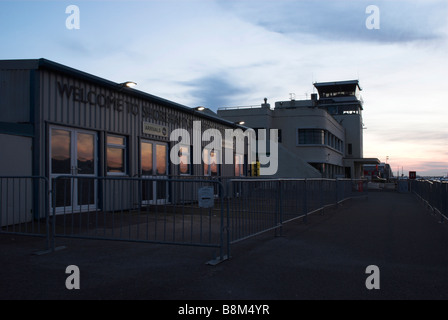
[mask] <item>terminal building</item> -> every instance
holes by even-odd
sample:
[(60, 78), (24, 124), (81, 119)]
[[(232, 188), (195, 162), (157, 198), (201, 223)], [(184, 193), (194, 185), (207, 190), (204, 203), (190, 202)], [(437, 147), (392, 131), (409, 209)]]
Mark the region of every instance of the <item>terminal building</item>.
[(333, 82), (315, 83), (318, 94), (313, 93), (310, 100), (293, 100), (276, 102), (274, 108), (266, 101), (259, 107), (250, 107), (222, 108), (218, 110), (218, 116), (233, 122), (244, 121), (245, 125), (254, 129), (278, 129), (279, 140), (278, 171), (275, 177), (290, 178), (350, 178), (357, 179), (363, 177), (363, 166), (367, 164), (380, 164), (379, 159), (363, 157), (363, 121), (362, 117), (363, 103), (360, 93), (361, 89), (358, 80)]
[[(0, 60), (0, 145), (2, 149), (0, 156), (0, 176), (43, 177), (48, 180), (53, 196), (51, 205), (58, 213), (88, 210), (106, 210), (115, 203), (102, 194), (106, 187), (98, 182), (108, 178), (145, 178), (153, 184), (145, 187), (145, 191), (113, 195), (112, 199), (119, 201), (121, 208), (129, 208), (135, 205), (169, 203), (178, 195), (167, 180), (171, 177), (210, 179), (226, 177), (232, 178), (251, 175), (253, 168), (248, 162), (248, 139), (240, 138), (222, 141), (205, 133), (216, 132), (225, 138), (227, 130), (266, 129), (278, 129), (278, 162), (276, 174), (268, 177), (299, 178), (361, 178), (363, 164), (379, 164), (378, 159), (363, 159), (362, 129), (362, 102), (359, 96), (360, 87), (357, 81), (314, 84), (320, 95), (314, 94), (310, 100), (277, 102), (273, 109), (266, 101), (258, 108), (228, 108), (219, 110), (218, 115), (204, 108), (192, 108), (128, 87), (126, 83), (117, 83), (44, 59), (29, 60)], [(48, 205), (42, 187), (18, 187), (12, 191), (27, 207), (32, 206), (31, 212), (45, 212), (39, 206)], [(177, 130), (185, 131), (191, 139), (172, 139), (172, 133)], [(71, 176), (71, 184), (65, 183), (61, 176)], [(10, 202), (2, 198), (0, 210)], [(237, 148), (238, 139), (243, 140), (243, 148)], [(196, 198), (192, 194), (179, 201)], [(265, 158), (269, 157), (267, 148)]]
[[(126, 87), (125, 83), (120, 84), (44, 59), (30, 60), (0, 60), (0, 144), (2, 151), (0, 157), (0, 176), (26, 176), (45, 177), (51, 182), (59, 176), (71, 175), (78, 177), (64, 194), (60, 193), (56, 200), (56, 207), (75, 212), (87, 206), (91, 209), (103, 206), (97, 182), (89, 187), (77, 185), (83, 179), (92, 181), (99, 177), (156, 177), (161, 180), (174, 176), (190, 177), (242, 176), (246, 171), (244, 164), (244, 154), (237, 154), (233, 146), (209, 149), (210, 142), (203, 139), (202, 134), (208, 129), (218, 130), (223, 136), (226, 129), (246, 129), (230, 121), (140, 91)], [(171, 196), (168, 184), (154, 183), (152, 190), (144, 195), (146, 203), (170, 201)], [(176, 129), (182, 129), (190, 134), (190, 141), (170, 141), (170, 134)], [(178, 151), (179, 164), (169, 161), (171, 148), (183, 142)], [(193, 161), (193, 145), (199, 145), (201, 156), (207, 157), (208, 161)], [(230, 164), (222, 162), (227, 152), (236, 160)], [(199, 124), (199, 134), (195, 138), (194, 124)]]

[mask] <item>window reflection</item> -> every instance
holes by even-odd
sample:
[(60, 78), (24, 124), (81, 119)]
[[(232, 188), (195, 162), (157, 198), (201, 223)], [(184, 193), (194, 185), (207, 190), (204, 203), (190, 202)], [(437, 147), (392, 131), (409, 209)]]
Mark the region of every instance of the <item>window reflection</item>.
[(162, 145), (156, 145), (156, 170), (158, 175), (165, 175), (166, 173), (166, 161), (167, 163), (166, 157), (167, 155), (166, 146)]
[(126, 142), (125, 137), (110, 136), (110, 134), (107, 138), (107, 170), (108, 173), (117, 173), (126, 174)]
[(59, 130), (53, 129), (51, 137), (51, 157), (52, 173), (63, 174), (70, 174), (71, 162), (71, 151), (70, 153), (71, 145), (71, 135), (70, 131), (63, 130)]
[(209, 174), (209, 150), (205, 149), (203, 151), (203, 160), (204, 172), (204, 176), (208, 176)]
[(77, 140), (77, 165), (80, 174), (94, 174), (94, 135), (90, 134), (78, 133)]
[(212, 151), (210, 154), (210, 165), (211, 175), (213, 176), (217, 176), (218, 174), (217, 154), (217, 152), (216, 151)]
[(205, 176), (217, 176), (219, 172), (218, 157), (218, 153), (216, 150), (212, 150), (204, 149), (203, 152), (204, 173)]
[(120, 149), (112, 148), (109, 147), (107, 150), (107, 171), (110, 173), (124, 173), (124, 149)]
[(190, 158), (189, 147), (180, 147), (180, 165), (179, 170), (181, 174), (190, 174), (189, 166), (190, 160)]
[(243, 156), (241, 155), (235, 155), (235, 162), (234, 160), (235, 166), (235, 176), (243, 176)]
[(125, 143), (124, 137), (110, 136), (108, 136), (107, 139), (107, 144), (124, 145)]
[(151, 175), (153, 174), (153, 154), (152, 156), (153, 150), (153, 145), (150, 143), (142, 142), (141, 147), (141, 162), (142, 170), (141, 174), (144, 176)]

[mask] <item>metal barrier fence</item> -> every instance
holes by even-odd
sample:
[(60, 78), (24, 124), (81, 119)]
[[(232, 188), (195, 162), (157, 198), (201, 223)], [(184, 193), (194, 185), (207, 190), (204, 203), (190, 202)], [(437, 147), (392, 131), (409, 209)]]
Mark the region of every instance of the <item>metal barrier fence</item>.
[(417, 180), (410, 180), (410, 185), (411, 191), (415, 194), (435, 213), (440, 214), (440, 222), (443, 222), (444, 220), (448, 220), (448, 183), (439, 181)]
[(47, 249), (54, 251), (56, 238), (79, 238), (197, 246), (215, 248), (218, 252), (211, 264), (226, 260), (230, 255), (230, 245), (270, 230), (280, 231), (285, 223), (303, 217), (350, 198), (367, 194), (367, 182), (360, 180), (298, 179), (210, 178), (198, 179), (189, 176), (177, 177), (109, 177), (59, 176), (50, 181), (44, 177), (0, 177), (0, 232), (47, 237)]
[[(224, 260), (226, 255), (223, 230), (224, 226), (225, 209), (221, 182), (214, 180), (187, 179), (177, 179), (160, 177), (142, 178), (114, 177), (89, 177), (61, 176), (52, 180), (53, 198), (53, 237), (62, 237), (140, 242), (197, 246), (219, 248), (219, 260)], [(220, 195), (215, 195), (215, 190), (219, 190)], [(200, 195), (205, 192), (205, 197)]]
[(229, 210), (228, 222), (229, 238), (229, 245), (271, 230), (278, 230), (287, 222), (300, 218), (305, 218), (309, 215), (323, 209), (328, 206), (337, 204), (352, 197), (367, 195), (367, 181), (357, 180), (302, 179), (230, 179), (225, 183), (226, 187)]
[(50, 250), (50, 234), (49, 211), (49, 185), (47, 177), (31, 176), (0, 176), (0, 233), (5, 234), (13, 234), (43, 237), (46, 239), (46, 250)]

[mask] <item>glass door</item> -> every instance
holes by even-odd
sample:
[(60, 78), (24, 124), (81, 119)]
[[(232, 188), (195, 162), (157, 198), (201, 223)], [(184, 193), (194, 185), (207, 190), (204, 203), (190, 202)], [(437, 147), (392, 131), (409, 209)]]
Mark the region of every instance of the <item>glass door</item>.
[(141, 145), (141, 176), (144, 178), (150, 178), (154, 180), (142, 181), (142, 204), (163, 204), (168, 202), (169, 195), (168, 188), (168, 148), (166, 143), (142, 140)]
[[(55, 181), (55, 205), (58, 213), (70, 211), (71, 212), (96, 208), (96, 183), (95, 178), (97, 175), (96, 133), (73, 129), (61, 128), (54, 127), (50, 129), (50, 177), (53, 185), (53, 181)], [(61, 178), (53, 180), (61, 176), (70, 176), (73, 178)]]
[(97, 182), (95, 178), (97, 176), (96, 167), (96, 133), (81, 132), (77, 131), (75, 132), (76, 140), (76, 150), (75, 158), (76, 166), (73, 167), (74, 174), (79, 178), (75, 180), (77, 184), (76, 201), (77, 210), (87, 210), (91, 208), (96, 208), (96, 189)]

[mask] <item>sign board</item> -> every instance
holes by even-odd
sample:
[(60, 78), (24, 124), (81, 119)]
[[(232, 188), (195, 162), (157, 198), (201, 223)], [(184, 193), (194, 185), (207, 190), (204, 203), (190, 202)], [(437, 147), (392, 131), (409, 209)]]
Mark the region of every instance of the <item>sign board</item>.
[(198, 189), (198, 199), (199, 207), (204, 208), (210, 208), (214, 207), (214, 188), (211, 186), (205, 186), (207, 187), (202, 187)]
[(415, 180), (416, 178), (416, 171), (409, 171), (409, 179), (411, 180)]
[(149, 134), (158, 136), (163, 137), (167, 137), (168, 135), (168, 128), (164, 126), (154, 124), (147, 122), (143, 122), (143, 133), (145, 134)]

